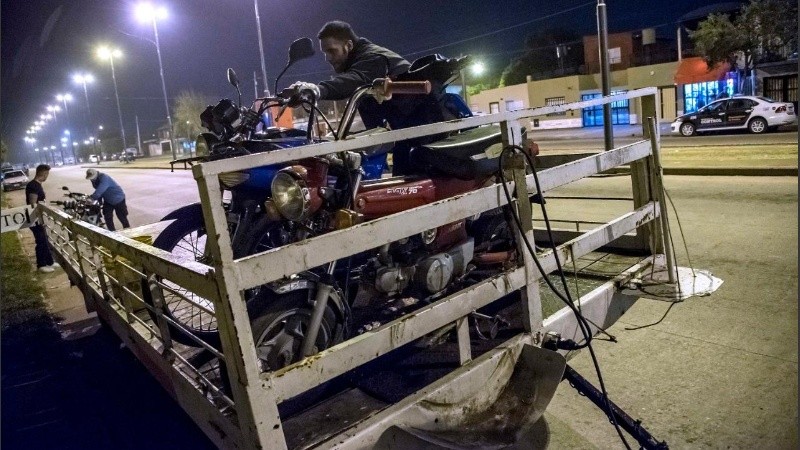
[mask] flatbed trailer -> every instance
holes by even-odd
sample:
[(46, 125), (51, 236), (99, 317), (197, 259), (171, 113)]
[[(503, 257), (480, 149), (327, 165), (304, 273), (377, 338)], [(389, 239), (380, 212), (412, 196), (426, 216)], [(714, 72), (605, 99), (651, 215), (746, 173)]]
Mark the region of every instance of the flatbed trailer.
[[(675, 265), (665, 212), (656, 113), (659, 109), (656, 88), (647, 88), (584, 102), (507, 112), (194, 165), (191, 169), (198, 184), (207, 234), (208, 264), (157, 249), (148, 244), (169, 223), (161, 222), (114, 233), (76, 220), (45, 204), (38, 207), (57, 258), (84, 295), (88, 309), (108, 325), (219, 448), (435, 448), (536, 441), (538, 422), (564, 375), (566, 351), (546, 350), (542, 344), (555, 335), (578, 342), (583, 339), (574, 313), (548, 293), (543, 273), (552, 275), (560, 264), (571, 269), (578, 293), (575, 302), (595, 333), (613, 324), (641, 295), (634, 286), (649, 278), (676, 295), (689, 296), (696, 283)], [(546, 194), (561, 186), (623, 166), (629, 166), (632, 191), (631, 210), (606, 222), (584, 225), (585, 230), (555, 229), (555, 249), (537, 247), (536, 258), (520, 247), (518, 264), (477, 284), (447, 296), (277, 371), (264, 371), (258, 359), (243, 291), (412, 235), (508, 204), (501, 183), (240, 259), (233, 259), (218, 174), (496, 123), (502, 126), (505, 144), (521, 144), (521, 123), (535, 117), (618, 101), (640, 99), (645, 132), (644, 140), (547, 168), (547, 155), (539, 155), (538, 182), (523, 166), (508, 167), (510, 189), (520, 198)], [(198, 339), (194, 347), (173, 341), (171, 331), (180, 325), (163, 315), (159, 303), (165, 290), (186, 299), (205, 298), (214, 304), (207, 312), (219, 326), (221, 351)], [(503, 302), (513, 311), (514, 325), (500, 331), (476, 325), (474, 311)], [(539, 243), (547, 239), (528, 201), (511, 201), (524, 225), (515, 232)], [(145, 303), (142, 289), (148, 289), (156, 306)], [(510, 305), (508, 295), (519, 292)]]

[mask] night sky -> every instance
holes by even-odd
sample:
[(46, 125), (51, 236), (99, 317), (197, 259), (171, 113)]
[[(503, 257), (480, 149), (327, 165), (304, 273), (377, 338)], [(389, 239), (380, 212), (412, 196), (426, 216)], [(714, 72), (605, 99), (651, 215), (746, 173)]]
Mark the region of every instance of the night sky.
[[(96, 82), (87, 88), (94, 123), (119, 128), (110, 67), (95, 56), (95, 50), (101, 42), (120, 48), (125, 55), (114, 62), (124, 123), (129, 145), (135, 142), (134, 116), (138, 114), (142, 140), (148, 139), (166, 117), (152, 27), (138, 22), (134, 15), (135, 1), (119, 0), (6, 0), (1, 2), (2, 26), (0, 40), (2, 47), (2, 137), (14, 151), (25, 150), (24, 133), (59, 93), (69, 92), (76, 98), (69, 106), (70, 123), (83, 140), (85, 102), (82, 86), (72, 83), (72, 74), (80, 70), (92, 73)], [(470, 53), (490, 66), (503, 67), (522, 50), (525, 36), (541, 28), (567, 28), (586, 35), (596, 33), (595, 1), (577, 0), (457, 0), (401, 0), (387, 3), (373, 0), (260, 0), (259, 4), (270, 88), (286, 61), (286, 51), (292, 40), (306, 35), (316, 41), (316, 33), (327, 20), (339, 19), (350, 22), (358, 34), (394, 50), (410, 60), (435, 51), (450, 56)], [(234, 97), (233, 89), (226, 82), (225, 69), (233, 66), (242, 81), (245, 103), (253, 100), (253, 72), (261, 72), (253, 0), (158, 0), (169, 9), (169, 17), (157, 25), (170, 104), (179, 93), (190, 89), (213, 98)], [(658, 37), (673, 37), (678, 18), (709, 3), (695, 0), (607, 0), (610, 33), (658, 26)], [(315, 82), (328, 78), (332, 72), (320, 53), (290, 69), (280, 84), (284, 86), (299, 79)]]

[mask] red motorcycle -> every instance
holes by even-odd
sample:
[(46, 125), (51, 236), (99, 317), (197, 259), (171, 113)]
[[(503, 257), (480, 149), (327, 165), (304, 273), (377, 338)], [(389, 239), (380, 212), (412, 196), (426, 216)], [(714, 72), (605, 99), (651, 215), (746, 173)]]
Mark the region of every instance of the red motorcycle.
[[(515, 246), (507, 218), (502, 210), (494, 210), (472, 220), (460, 220), (306, 272), (262, 287), (256, 296), (247, 302), (258, 354), (265, 370), (275, 370), (403, 315), (414, 309), (496, 274), (516, 262)], [(463, 131), (432, 143), (412, 146), (408, 155), (408, 174), (383, 179), (362, 181), (360, 165), (364, 154), (352, 152), (302, 160), (278, 171), (271, 184), (272, 197), (265, 206), (277, 235), (282, 235), (287, 244), (468, 192), (499, 181), (499, 155), (502, 144), (500, 126), (486, 126)], [(351, 121), (358, 100), (384, 81), (376, 80), (375, 86), (367, 86), (356, 92), (343, 117), (342, 124)]]

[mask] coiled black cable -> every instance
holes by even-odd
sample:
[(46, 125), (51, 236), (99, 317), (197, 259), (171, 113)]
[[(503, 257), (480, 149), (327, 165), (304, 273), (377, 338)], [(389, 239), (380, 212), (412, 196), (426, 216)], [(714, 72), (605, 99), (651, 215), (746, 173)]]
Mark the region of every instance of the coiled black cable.
[[(609, 418), (626, 449), (631, 450), (630, 445), (625, 438), (612, 410), (598, 360), (591, 344), (592, 338), (591, 328), (581, 313), (576, 307), (572, 301), (553, 237), (537, 172), (530, 155), (519, 145), (510, 145), (503, 148), (499, 160), (500, 169), (499, 171), (504, 193), (512, 216), (526, 247), (543, 278), (551, 289), (574, 313), (585, 340), (583, 344), (567, 342), (570, 350), (584, 348), (588, 348), (598, 379), (606, 409), (606, 413)], [(521, 221), (516, 210), (512, 206), (512, 197), (508, 189), (507, 182), (503, 168), (507, 153), (518, 151), (524, 155), (533, 175), (537, 191), (537, 195), (541, 197), (539, 202), (558, 271), (565, 289), (566, 296), (558, 291), (549, 279), (524, 231)], [(527, 199), (518, 199), (518, 201), (527, 201)]]

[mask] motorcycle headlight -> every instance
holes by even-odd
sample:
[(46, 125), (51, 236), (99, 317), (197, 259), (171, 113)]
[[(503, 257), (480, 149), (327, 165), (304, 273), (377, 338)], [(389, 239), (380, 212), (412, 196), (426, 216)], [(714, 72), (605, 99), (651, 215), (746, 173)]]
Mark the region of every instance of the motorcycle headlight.
[(241, 184), (247, 181), (250, 177), (249, 173), (243, 172), (226, 172), (218, 175), (220, 183), (227, 188), (231, 188)]
[[(271, 183), (272, 196), (275, 206), (282, 216), (289, 220), (296, 221), (301, 221), (307, 218), (310, 207), (310, 193), (305, 180), (303, 170), (297, 170), (297, 168), (285, 168), (278, 172)], [(305, 169), (301, 167), (299, 169)]]

